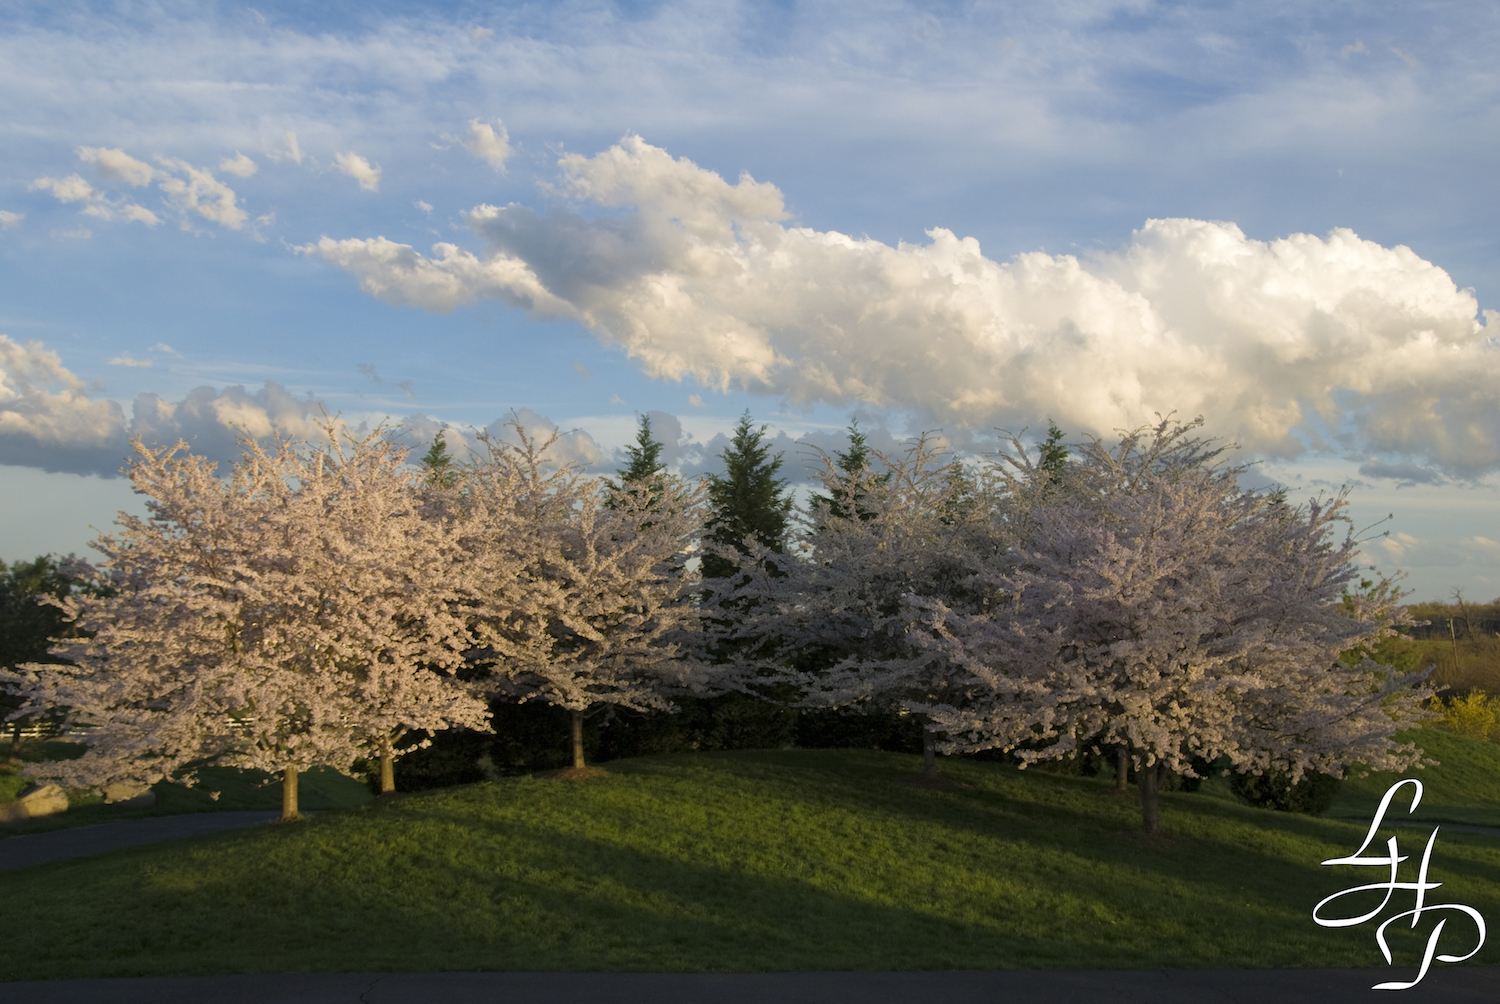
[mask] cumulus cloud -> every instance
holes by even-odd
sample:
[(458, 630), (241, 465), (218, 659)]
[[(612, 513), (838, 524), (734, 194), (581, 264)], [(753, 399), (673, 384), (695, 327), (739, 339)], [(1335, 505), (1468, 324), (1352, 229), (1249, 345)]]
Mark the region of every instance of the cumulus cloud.
[(1150, 421), (1156, 412), (1207, 415), (1212, 429), (1261, 454), (1291, 457), (1313, 448), (1414, 459), (1451, 474), (1470, 476), (1500, 466), (1500, 349), (1472, 294), (1404, 246), (1385, 248), (1345, 230), (1259, 242), (1229, 223), (1181, 219), (1148, 221), (1125, 247), (1085, 258), (1034, 252), (1001, 263), (985, 257), (978, 242), (935, 227), (925, 243), (896, 244), (789, 225), (781, 191), (745, 175), (731, 182), (632, 136), (596, 156), (565, 155), (560, 193), (606, 213), (478, 205), (466, 218), (485, 246), (479, 254), (441, 243), (430, 258), (384, 238), (323, 240), (304, 249), (354, 273), (367, 293), (442, 312), (482, 298), (498, 299), (544, 317), (573, 317), (626, 351), (652, 376), (781, 395), (795, 402), (864, 403), (908, 409), (952, 428), (1016, 427), (1052, 419), (1068, 431), (1101, 434)]
[(484, 161), (498, 171), (504, 172), (506, 162), (513, 152), (508, 140), (508, 134), (503, 123), (497, 119), (493, 127), (479, 118), (470, 121), (468, 134), (461, 140), (462, 147), (473, 156)]
[(374, 166), (365, 158), (352, 152), (335, 154), (335, 163), (339, 171), (355, 179), (361, 188), (373, 192), (378, 190), (381, 174), (380, 168)]
[(123, 413), (114, 402), (90, 398), (83, 381), (62, 366), (58, 356), (35, 341), (22, 345), (0, 334), (0, 462), (82, 473), (110, 472), (118, 467), (125, 445)]
[[(106, 221), (123, 220), (143, 223), (149, 227), (159, 223), (159, 218), (149, 209), (124, 199), (111, 199), (106, 193), (96, 189), (78, 174), (72, 174), (64, 178), (41, 177), (30, 183), (29, 189), (49, 192), (62, 203), (83, 203), (82, 214)], [(93, 236), (85, 230), (84, 236)]]
[(258, 168), (254, 161), (242, 153), (237, 152), (235, 157), (222, 160), (218, 166), (218, 170), (224, 173), (231, 174), (241, 177), (249, 177), (255, 174)]
[(557, 438), (547, 453), (547, 459), (554, 466), (572, 464), (588, 470), (599, 467), (607, 458), (589, 433), (579, 428), (563, 432), (553, 420), (530, 409), (522, 408), (498, 418), (482, 430), (451, 425), (419, 413), (403, 418), (396, 428), (396, 439), (412, 451), (414, 460), (428, 449), (438, 433), (442, 433), (450, 454), (461, 461), (484, 456), (485, 450), (479, 439), (481, 432), (496, 441), (517, 444), (519, 440), (512, 422), (518, 423), (529, 438), (537, 438), (543, 441), (555, 434)]
[(136, 368), (149, 368), (153, 366), (152, 360), (141, 360), (133, 358), (129, 353), (122, 353), (121, 355), (109, 360), (109, 365)]
[(4, 210), (0, 210), (0, 229), (7, 230), (17, 227), (24, 218), (24, 214)]
[[(324, 407), (311, 397), (297, 398), (272, 381), (253, 392), (238, 386), (223, 388), (199, 387), (174, 404), (148, 392), (133, 400), (129, 418), (117, 402), (91, 396), (84, 382), (62, 365), (56, 353), (33, 341), (23, 345), (0, 334), (0, 465), (30, 466), (56, 472), (114, 476), (131, 452), (129, 438), (139, 435), (146, 443), (170, 444), (180, 438), (188, 440), (194, 452), (228, 465), (240, 455), (239, 438), (246, 434), (260, 439), (276, 433), (302, 439), (320, 439)], [(143, 365), (124, 356), (116, 364)]]
[(79, 158), (94, 165), (101, 175), (123, 181), (128, 184), (138, 187), (147, 186), (158, 174), (151, 166), (132, 157), (120, 149), (79, 147), (77, 151)]
[(178, 208), (182, 214), (182, 224), (184, 228), (190, 227), (189, 216), (194, 214), (230, 229), (239, 230), (248, 218), (248, 214), (238, 206), (236, 193), (206, 169), (195, 167), (183, 160), (170, 158), (158, 158), (158, 162), (166, 169), (175, 173), (160, 177), (158, 186)]
[(36, 179), (27, 187), (31, 190), (49, 191), (55, 198), (64, 203), (83, 202), (90, 202), (104, 198), (103, 193), (97, 191), (83, 178), (75, 173), (64, 178), (42, 177)]

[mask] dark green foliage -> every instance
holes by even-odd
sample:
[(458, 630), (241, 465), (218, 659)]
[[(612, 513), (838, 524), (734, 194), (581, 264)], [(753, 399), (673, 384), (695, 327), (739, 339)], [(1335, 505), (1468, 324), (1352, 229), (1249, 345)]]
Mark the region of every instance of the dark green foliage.
[(61, 635), (66, 628), (63, 611), (57, 607), (37, 602), (42, 596), (66, 597), (75, 589), (76, 581), (62, 573), (56, 560), (48, 556), (40, 556), (32, 561), (14, 563), (8, 567), (0, 560), (0, 666), (13, 667), (22, 663), (55, 661), (48, 653), (52, 638)]
[(435, 437), (429, 449), (422, 459), (421, 464), (425, 470), (427, 483), (435, 487), (447, 489), (455, 486), (461, 474), (454, 467), (454, 461), (447, 448), (443, 432), (439, 432)]
[(865, 435), (858, 430), (858, 421), (854, 418), (848, 428), (850, 444), (848, 450), (835, 454), (834, 467), (844, 475), (847, 486), (832, 489), (828, 496), (814, 495), (810, 501), (813, 508), (825, 507), (833, 518), (870, 520), (875, 514), (861, 505), (862, 490), (859, 483), (867, 478), (879, 484), (889, 480), (889, 473), (873, 475), (870, 470), (873, 453), (869, 447)]
[[(786, 480), (776, 477), (784, 458), (779, 454), (772, 458), (763, 438), (766, 427), (754, 428), (747, 411), (739, 421), (730, 445), (720, 455), (726, 466), (724, 477), (710, 476), (708, 492), (711, 514), (707, 524), (707, 540), (727, 548), (740, 549), (746, 537), (752, 537), (769, 550), (780, 552), (792, 502), (790, 493), (785, 490)], [(735, 563), (727, 558), (711, 554), (703, 558), (702, 570), (705, 578), (726, 578), (735, 571)]]
[(618, 491), (635, 484), (647, 484), (666, 471), (666, 465), (659, 459), (664, 445), (653, 437), (649, 416), (643, 414), (639, 420), (639, 427), (635, 446), (626, 446), (626, 452), (630, 462), (626, 468), (618, 472), (619, 482), (605, 481), (612, 489)]
[(1066, 462), (1071, 452), (1063, 442), (1065, 434), (1053, 423), (1049, 423), (1048, 435), (1039, 448), (1038, 467), (1046, 472), (1054, 480), (1061, 478), (1066, 469)]
[[(790, 748), (797, 740), (798, 711), (740, 693), (710, 698), (677, 698), (678, 713), (640, 712), (603, 705), (586, 714), (584, 732), (585, 757), (588, 763), (603, 763), (629, 757), (711, 750)], [(496, 701), (491, 705), (494, 734), (457, 730), (435, 734), (426, 748), (413, 750), (400, 757), (395, 764), (397, 790), (412, 791), (454, 786), (502, 776), (514, 776), (564, 768), (572, 762), (569, 741), (570, 712), (545, 703)]]
[(1250, 805), (1286, 812), (1320, 815), (1332, 805), (1338, 793), (1341, 783), (1339, 779), (1323, 774), (1305, 774), (1297, 784), (1291, 784), (1289, 775), (1282, 773), (1268, 773), (1263, 775), (1245, 774), (1234, 775), (1231, 780), (1231, 788), (1238, 797)]
[[(8, 567), (0, 560), (0, 667), (13, 668), (25, 663), (57, 663), (62, 661), (48, 653), (54, 638), (62, 637), (72, 630), (60, 608), (39, 601), (46, 596), (64, 598), (85, 586), (62, 572), (58, 562), (50, 556), (40, 556), (32, 561), (14, 563)], [(20, 706), (17, 697), (0, 688), (0, 720)], [(10, 756), (15, 757), (19, 746), (19, 729), (25, 724), (19, 720), (9, 727), (12, 738)]]
[(843, 748), (879, 750), (888, 752), (917, 753), (922, 752), (922, 733), (916, 716), (902, 714), (895, 710), (874, 710), (862, 712), (854, 709), (805, 709), (798, 713), (796, 745), (800, 748), (815, 749)]

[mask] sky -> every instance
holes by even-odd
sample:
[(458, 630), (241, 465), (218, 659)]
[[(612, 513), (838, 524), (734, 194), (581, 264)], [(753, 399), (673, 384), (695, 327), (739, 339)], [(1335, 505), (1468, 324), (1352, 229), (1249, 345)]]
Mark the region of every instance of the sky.
[(853, 417), (882, 449), (937, 429), (960, 456), (979, 456), (1056, 424), (1076, 439), (1199, 414), (1255, 473), (1303, 498), (1347, 489), (1365, 560), (1424, 599), (1500, 596), (1500, 235), (1492, 184), (1500, 145), (1500, 12), (1474, 3), (546, 3), (0, 3), (0, 559), (79, 552), (123, 510), (143, 511), (121, 471), (134, 437), (234, 460), (238, 435), (314, 435), (325, 413), (355, 427), (386, 423), (418, 451), (441, 429), (455, 445), (508, 419), (563, 432), (562, 455), (610, 473), (645, 414), (683, 474), (709, 472), (742, 413), (766, 425), (795, 480), (816, 450), (837, 450)]

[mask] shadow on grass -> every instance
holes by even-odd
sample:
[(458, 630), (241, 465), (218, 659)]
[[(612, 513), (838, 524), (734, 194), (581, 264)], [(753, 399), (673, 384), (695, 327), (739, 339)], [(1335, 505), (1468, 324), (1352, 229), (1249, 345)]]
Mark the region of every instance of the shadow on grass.
[[(166, 853), (147, 849), (0, 878), (12, 901), (45, 902), (36, 923), (14, 932), (3, 966), (6, 978), (211, 972), (483, 969), (711, 971), (715, 970), (1084, 968), (1368, 966), (1378, 958), (1370, 931), (1327, 931), (1311, 923), (1312, 902), (1351, 883), (1316, 864), (1324, 857), (1353, 851), (1349, 824), (1290, 817), (1246, 821), (1253, 811), (1222, 803), (1168, 803), (1173, 841), (1161, 847), (1140, 839), (1135, 808), (1095, 794), (1097, 784), (970, 764), (952, 772), (973, 790), (923, 791), (899, 784), (916, 759), (880, 753), (791, 751), (678, 756), (611, 763), (612, 776), (584, 785), (562, 785), (524, 778), (378, 802), (290, 827), (204, 839)], [(1484, 896), (1458, 897), (1492, 916), (1500, 903), (1500, 883), (1486, 881)], [(1500, 855), (1480, 849), (1475, 860), (1492, 870)]]

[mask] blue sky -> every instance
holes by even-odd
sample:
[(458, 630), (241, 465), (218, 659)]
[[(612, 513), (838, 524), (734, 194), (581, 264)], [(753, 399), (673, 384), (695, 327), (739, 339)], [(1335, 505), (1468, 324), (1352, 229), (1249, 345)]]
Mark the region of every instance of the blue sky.
[(1348, 484), (1361, 527), (1393, 514), (1365, 553), (1424, 597), (1500, 595), (1500, 352), (1488, 312), (1500, 306), (1494, 170), (1500, 119), (1497, 12), (1490, 5), (1255, 4), (32, 4), (0, 3), (0, 547), (4, 559), (77, 549), (135, 499), (116, 472), (132, 432), (231, 458), (235, 427), (298, 432), (324, 407), (351, 422), (403, 422), (414, 445), (446, 424), (456, 436), (515, 410), (570, 430), (573, 455), (610, 471), (639, 414), (655, 413), (686, 473), (704, 470), (743, 410), (772, 426), (787, 451), (836, 445), (852, 413), (883, 443), (939, 427), (960, 451), (989, 449), (997, 426), (1102, 434), (1174, 409), (1239, 442), (1265, 475), (1305, 494)]

